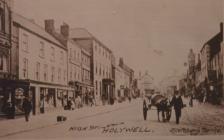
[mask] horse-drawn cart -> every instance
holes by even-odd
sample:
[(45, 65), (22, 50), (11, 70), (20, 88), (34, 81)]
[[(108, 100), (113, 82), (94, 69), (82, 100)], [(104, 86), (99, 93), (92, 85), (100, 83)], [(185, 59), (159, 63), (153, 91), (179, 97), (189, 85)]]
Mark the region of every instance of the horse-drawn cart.
[(143, 104), (143, 116), (145, 121), (147, 117), (147, 111), (150, 110), (154, 110), (151, 108), (152, 106), (156, 107), (158, 117), (158, 121), (160, 121), (160, 119), (159, 115), (161, 111), (162, 113), (163, 122), (168, 121), (170, 120), (171, 116), (172, 109), (171, 108), (169, 100), (164, 96), (160, 94), (155, 94), (151, 96), (148, 96), (144, 99)]

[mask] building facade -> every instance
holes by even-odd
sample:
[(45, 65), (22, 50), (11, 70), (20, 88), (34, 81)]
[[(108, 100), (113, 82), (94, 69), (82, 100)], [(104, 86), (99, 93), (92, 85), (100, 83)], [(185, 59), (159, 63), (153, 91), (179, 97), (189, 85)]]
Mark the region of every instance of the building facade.
[(75, 93), (74, 97), (81, 96), (81, 87), (79, 86), (82, 81), (82, 50), (74, 41), (69, 39), (68, 42), (68, 74), (68, 82), (69, 86), (70, 86), (75, 89)]
[(17, 75), (18, 85), (15, 95), (16, 108), (19, 112), (21, 110), (21, 106), (22, 100), (21, 96), (28, 96), (32, 99), (33, 107), (33, 113), (43, 113), (47, 111), (54, 110), (65, 106), (68, 95), (68, 90), (67, 85), (68, 81), (67, 74), (67, 48), (61, 43), (48, 33), (41, 27), (32, 21), (14, 13), (13, 16), (13, 43), (12, 50), (13, 58), (12, 70), (15, 75)]
[(91, 60), (90, 58), (91, 64), (90, 63), (91, 68), (91, 72), (90, 76), (93, 83), (94, 89), (94, 97), (96, 101), (96, 104), (107, 103), (112, 104), (114, 99), (114, 78), (113, 74), (115, 74), (115, 70), (113, 66), (114, 64), (114, 57), (112, 51), (101, 42), (92, 35), (86, 30), (81, 28), (77, 28), (79, 29), (75, 29), (71, 30), (70, 37), (71, 38), (77, 42), (81, 47), (87, 50), (91, 53)]
[[(14, 78), (15, 80), (15, 74), (14, 76), (11, 72), (11, 41), (12, 35), (11, 29), (12, 17), (11, 13), (12, 1), (10, 0), (0, 0), (0, 115), (4, 114), (6, 113), (5, 106), (7, 102), (11, 102), (13, 99), (12, 100), (13, 88), (12, 90), (10, 83), (11, 85)], [(14, 104), (11, 105), (14, 106)]]

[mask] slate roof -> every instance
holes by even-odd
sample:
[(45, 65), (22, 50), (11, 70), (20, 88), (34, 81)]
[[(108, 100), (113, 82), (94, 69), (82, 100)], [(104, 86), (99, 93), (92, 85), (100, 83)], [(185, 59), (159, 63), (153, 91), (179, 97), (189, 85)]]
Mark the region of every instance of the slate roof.
[(51, 35), (45, 31), (45, 29), (39, 25), (28, 19), (18, 14), (13, 12), (12, 17), (13, 15), (13, 22), (17, 24), (21, 27), (38, 36), (46, 40), (47, 40), (52, 43), (63, 48), (67, 48), (66, 47)]

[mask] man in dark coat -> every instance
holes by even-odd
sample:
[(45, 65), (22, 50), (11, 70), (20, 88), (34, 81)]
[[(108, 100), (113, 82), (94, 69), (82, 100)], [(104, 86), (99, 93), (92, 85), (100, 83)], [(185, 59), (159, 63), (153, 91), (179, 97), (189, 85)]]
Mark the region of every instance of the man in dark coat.
[(32, 109), (32, 105), (31, 102), (28, 97), (25, 97), (23, 103), (23, 105), (22, 106), (25, 113), (25, 119), (27, 123), (29, 120), (29, 116)]
[(179, 120), (181, 116), (181, 109), (184, 107), (182, 99), (178, 92), (179, 91), (175, 91), (175, 93), (171, 101), (171, 105), (174, 106), (175, 113), (176, 119), (176, 124), (179, 124)]

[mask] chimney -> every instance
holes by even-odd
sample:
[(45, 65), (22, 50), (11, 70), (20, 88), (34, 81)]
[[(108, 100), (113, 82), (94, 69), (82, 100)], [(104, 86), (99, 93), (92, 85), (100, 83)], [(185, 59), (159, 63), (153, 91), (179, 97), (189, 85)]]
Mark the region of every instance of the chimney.
[(45, 21), (45, 28), (46, 32), (50, 33), (50, 34), (54, 32), (55, 31), (54, 24), (54, 20), (52, 19), (48, 19), (46, 20)]
[(222, 36), (222, 38), (221, 38), (223, 42), (223, 22), (221, 22), (220, 25), (220, 32)]
[(69, 37), (69, 25), (65, 23), (64, 22), (62, 26), (61, 24), (61, 28), (60, 31), (63, 36), (67, 38)]
[(119, 60), (119, 66), (123, 67), (124, 62), (122, 56)]
[(220, 25), (220, 32), (223, 32), (223, 22), (221, 22)]

